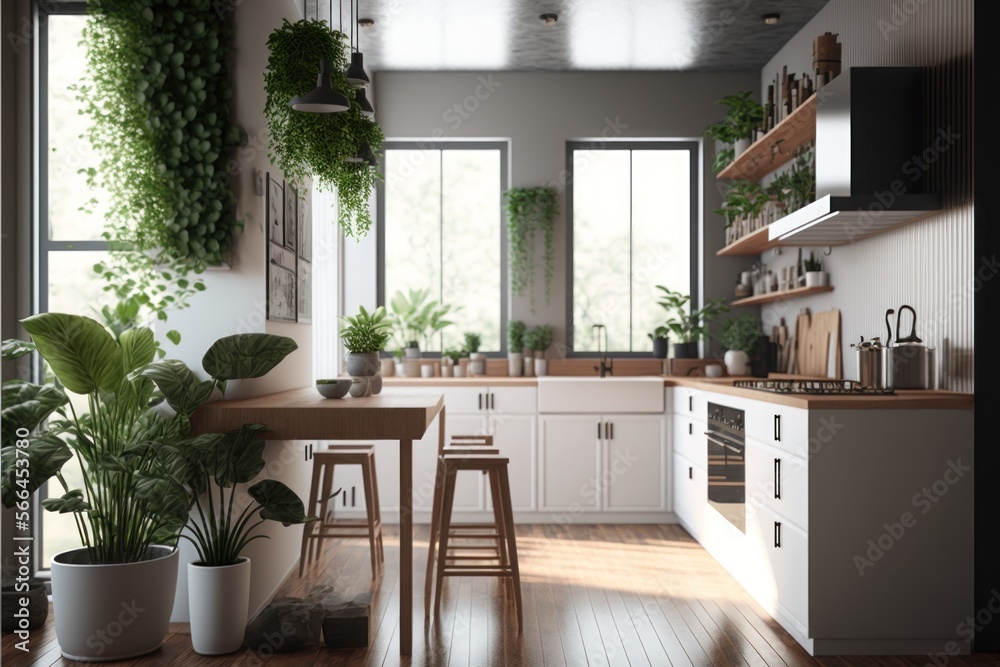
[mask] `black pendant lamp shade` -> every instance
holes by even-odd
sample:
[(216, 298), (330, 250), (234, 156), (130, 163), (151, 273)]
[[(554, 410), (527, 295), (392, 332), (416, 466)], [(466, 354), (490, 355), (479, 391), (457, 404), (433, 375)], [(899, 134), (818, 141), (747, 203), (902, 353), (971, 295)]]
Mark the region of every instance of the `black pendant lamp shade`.
[(293, 110), (311, 113), (332, 113), (346, 111), (350, 108), (350, 102), (345, 95), (334, 89), (331, 81), (332, 67), (330, 61), (322, 60), (320, 64), (320, 72), (317, 79), (317, 86), (307, 94), (293, 98), (290, 105)]
[(360, 110), (363, 115), (368, 118), (374, 118), (374, 110), (371, 104), (367, 99), (366, 93), (364, 88), (360, 88), (355, 91), (355, 96), (356, 100), (360, 106)]
[(378, 166), (377, 158), (371, 148), (367, 141), (363, 141), (356, 155), (345, 159), (346, 162), (353, 163), (366, 163), (370, 166)]
[(348, 83), (354, 89), (359, 89), (367, 87), (370, 82), (368, 77), (364, 70), (363, 54), (359, 52), (353, 52), (351, 55), (351, 63), (345, 72)]

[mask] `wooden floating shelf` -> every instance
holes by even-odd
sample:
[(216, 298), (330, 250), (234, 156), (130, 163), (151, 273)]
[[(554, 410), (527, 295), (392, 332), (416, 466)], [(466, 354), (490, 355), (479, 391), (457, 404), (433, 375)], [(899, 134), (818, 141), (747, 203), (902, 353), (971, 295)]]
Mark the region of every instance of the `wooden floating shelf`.
[(816, 116), (817, 98), (815, 92), (764, 136), (753, 144), (716, 176), (722, 179), (744, 179), (755, 182), (768, 173), (783, 165), (792, 159), (796, 149), (809, 142), (815, 140), (816, 132)]
[(791, 299), (803, 297), (815, 294), (833, 291), (833, 286), (816, 286), (812, 287), (802, 287), (781, 291), (769, 293), (738, 299), (730, 303), (731, 306), (745, 306), (760, 305), (774, 302), (786, 299)]
[(769, 225), (764, 227), (746, 235), (716, 252), (717, 256), (747, 256), (758, 255), (767, 250), (782, 245), (776, 240), (772, 241), (769, 236)]

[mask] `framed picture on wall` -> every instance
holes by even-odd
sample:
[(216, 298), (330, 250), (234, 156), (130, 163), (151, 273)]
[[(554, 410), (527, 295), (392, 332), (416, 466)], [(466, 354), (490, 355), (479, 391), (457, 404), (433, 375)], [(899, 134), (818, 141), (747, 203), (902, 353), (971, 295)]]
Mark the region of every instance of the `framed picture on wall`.
[(281, 245), (269, 241), (267, 245), (268, 249), (267, 258), (267, 319), (273, 321), (295, 322), (297, 318), (297, 262), (295, 252), (289, 250)]
[(284, 246), (292, 251), (294, 256), (298, 240), (298, 194), (294, 186), (289, 183), (285, 183), (284, 188)]
[(280, 245), (284, 245), (284, 234), (283, 203), (284, 193), (282, 183), (276, 180), (268, 172), (265, 192), (266, 200), (266, 222), (268, 241)]
[(311, 262), (299, 258), (297, 265), (297, 273), (298, 277), (297, 292), (298, 302), (297, 321), (300, 323), (311, 323), (312, 319), (312, 292), (311, 288), (312, 272)]
[(298, 255), (301, 260), (312, 261), (312, 226), (311, 213), (309, 203), (306, 198), (300, 198), (298, 204), (298, 228), (299, 234), (298, 251)]

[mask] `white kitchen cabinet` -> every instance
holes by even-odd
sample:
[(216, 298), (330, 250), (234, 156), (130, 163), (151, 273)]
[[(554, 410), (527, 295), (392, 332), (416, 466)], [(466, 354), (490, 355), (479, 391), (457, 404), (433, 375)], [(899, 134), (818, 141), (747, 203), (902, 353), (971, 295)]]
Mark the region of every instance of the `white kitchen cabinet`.
[(746, 575), (744, 585), (771, 614), (779, 617), (786, 623), (791, 620), (798, 624), (800, 633), (808, 630), (809, 624), (809, 558), (807, 533), (792, 525), (787, 519), (765, 507), (760, 507), (747, 521), (747, 537), (749, 556), (756, 566), (756, 573)]
[(808, 530), (808, 472), (806, 460), (780, 449), (759, 444), (748, 440), (746, 444), (746, 509), (748, 520), (758, 507), (765, 506), (778, 513), (802, 530)]
[(696, 420), (688, 416), (680, 415), (672, 415), (672, 439), (673, 451), (681, 454), (693, 461), (699, 462), (703, 467), (707, 462), (707, 444), (705, 436), (706, 426), (705, 422)]
[[(533, 415), (495, 414), (488, 418), (489, 432), (494, 436), (494, 443), (501, 456), (509, 458), (508, 473), (512, 506), (516, 520), (518, 512), (531, 512), (537, 509), (535, 481), (537, 477), (536, 432), (537, 419)], [(492, 503), (488, 491), (485, 500), (488, 509), (492, 509)]]
[(533, 415), (537, 413), (537, 389), (533, 387), (476, 386), (478, 387), (447, 387), (441, 388), (449, 414), (461, 414), (465, 415), (476, 414), (486, 415), (493, 414), (528, 414)]
[(809, 410), (761, 401), (749, 401), (745, 408), (745, 431), (747, 439), (784, 450), (804, 458), (808, 456), (809, 426)]
[(673, 457), (672, 474), (673, 510), (687, 530), (697, 539), (703, 516), (707, 508), (707, 476), (704, 468), (680, 454), (675, 453)]
[(706, 393), (702, 391), (688, 387), (678, 386), (672, 387), (672, 410), (674, 415), (682, 415), (694, 418), (704, 423), (707, 419), (707, 401)]
[(570, 513), (598, 511), (601, 507), (599, 476), (601, 467), (602, 437), (600, 433), (601, 420), (599, 415), (541, 415), (539, 419), (540, 442), (539, 447), (540, 498), (539, 509), (543, 511), (554, 511)]
[(667, 509), (666, 458), (667, 449), (665, 421), (661, 415), (605, 415), (602, 422), (608, 426), (605, 430), (603, 471), (601, 479), (604, 492), (604, 509), (610, 511), (662, 511)]

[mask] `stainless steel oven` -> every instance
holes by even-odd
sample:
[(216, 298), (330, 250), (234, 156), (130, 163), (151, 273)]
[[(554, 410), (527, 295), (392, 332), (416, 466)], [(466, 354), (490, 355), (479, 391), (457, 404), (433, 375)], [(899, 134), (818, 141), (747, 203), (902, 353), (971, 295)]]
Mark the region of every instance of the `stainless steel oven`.
[(745, 444), (744, 411), (726, 406), (708, 403), (707, 430), (705, 434), (707, 442), (708, 503), (741, 531), (745, 533)]

